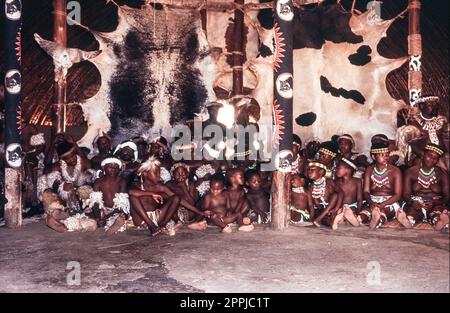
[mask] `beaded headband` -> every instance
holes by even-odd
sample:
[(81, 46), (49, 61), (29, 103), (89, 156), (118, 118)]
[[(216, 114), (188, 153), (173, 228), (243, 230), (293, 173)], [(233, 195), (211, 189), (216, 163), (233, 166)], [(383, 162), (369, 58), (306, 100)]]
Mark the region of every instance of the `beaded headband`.
[(321, 152), (325, 154), (334, 157), (332, 158), (336, 157), (337, 154), (325, 148), (320, 148), (319, 152)]
[(317, 162), (311, 162), (307, 165), (310, 167), (318, 167), (325, 170), (325, 171), (329, 170), (327, 168), (324, 164)]
[(355, 143), (354, 140), (351, 136), (347, 135), (343, 135), (339, 137), (338, 141), (342, 139), (345, 139), (351, 141), (351, 142), (354, 147)]
[(416, 106), (417, 104), (429, 102), (434, 103), (432, 102), (437, 102), (441, 99), (439, 97), (435, 96), (424, 96), (426, 97), (421, 97), (411, 102), (411, 103), (412, 106)]
[(101, 163), (101, 167), (105, 167), (108, 164), (113, 164), (113, 163), (118, 165), (120, 169), (122, 166), (122, 162), (117, 158), (110, 157), (112, 158), (107, 158), (102, 161)]
[(441, 149), (437, 147), (429, 145), (426, 145), (425, 148), (426, 150), (433, 151), (440, 155), (440, 156), (444, 154), (444, 151)]
[(371, 154), (378, 154), (385, 153), (389, 153), (389, 148), (385, 147), (387, 148), (383, 148), (371, 149)]
[(357, 166), (352, 162), (349, 160), (345, 158), (342, 158), (343, 163), (344, 162), (355, 170), (358, 170)]
[(250, 155), (251, 151), (252, 150), (247, 150), (243, 152), (234, 153), (233, 156), (234, 157), (244, 157)]

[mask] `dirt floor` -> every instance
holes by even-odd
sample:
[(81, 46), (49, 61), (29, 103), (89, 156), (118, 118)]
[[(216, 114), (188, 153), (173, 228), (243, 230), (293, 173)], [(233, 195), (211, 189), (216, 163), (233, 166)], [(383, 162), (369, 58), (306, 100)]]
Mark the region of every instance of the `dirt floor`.
[(162, 235), (155, 238), (148, 236), (146, 231), (129, 230), (125, 233), (108, 237), (99, 229), (94, 233), (73, 233), (59, 234), (47, 228), (42, 220), (15, 230), (0, 227), (0, 292), (253, 292), (449, 292), (449, 234), (423, 230), (381, 229), (372, 231), (365, 227), (353, 228), (344, 226), (335, 232), (323, 228), (291, 226), (287, 231), (276, 232), (260, 225), (251, 233), (220, 234), (216, 227), (200, 232), (182, 229), (173, 237)]

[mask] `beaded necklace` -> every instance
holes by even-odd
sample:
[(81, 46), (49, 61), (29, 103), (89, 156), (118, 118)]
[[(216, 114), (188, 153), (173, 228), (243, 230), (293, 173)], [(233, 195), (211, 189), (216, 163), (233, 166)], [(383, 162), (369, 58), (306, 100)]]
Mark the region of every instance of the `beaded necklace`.
[(430, 118), (427, 118), (423, 116), (422, 112), (419, 113), (419, 118), (416, 118), (417, 121), (422, 128), (424, 130), (428, 131), (429, 135), (430, 141), (435, 144), (439, 144), (439, 140), (437, 135), (437, 131), (442, 128), (446, 120), (442, 116), (438, 116)]
[(426, 189), (429, 189), (431, 185), (433, 185), (437, 183), (437, 179), (435, 173), (435, 167), (434, 167), (428, 172), (427, 172), (422, 168), (419, 169), (418, 183), (423, 187)]
[(321, 179), (317, 181), (313, 181), (312, 196), (313, 198), (317, 199), (324, 198), (326, 189), (326, 179), (327, 178), (323, 177)]
[(380, 171), (378, 170), (376, 166), (374, 166), (371, 177), (371, 180), (376, 187), (379, 188), (389, 185), (388, 168), (387, 166), (385, 167)]
[(305, 187), (294, 187), (290, 190), (292, 190), (292, 192), (300, 194), (305, 193), (304, 188)]

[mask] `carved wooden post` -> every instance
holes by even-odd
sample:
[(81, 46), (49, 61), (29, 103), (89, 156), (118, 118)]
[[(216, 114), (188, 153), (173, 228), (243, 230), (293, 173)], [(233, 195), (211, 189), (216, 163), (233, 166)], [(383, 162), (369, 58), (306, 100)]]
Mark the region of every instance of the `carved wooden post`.
[(421, 68), (422, 46), (422, 40), (420, 30), (420, 12), (421, 4), (420, 0), (409, 0), (408, 10), (409, 14), (409, 28), (408, 43), (409, 65), (408, 82), (409, 96), (409, 100), (410, 104), (421, 96), (422, 90), (422, 75)]
[(275, 230), (280, 230), (287, 229), (290, 218), (290, 176), (292, 156), (292, 116), (293, 94), (293, 23), (294, 13), (292, 0), (276, 0), (274, 10), (275, 14), (274, 35), (275, 41), (274, 70), (274, 106), (276, 130), (277, 138), (275, 144), (278, 148), (275, 158), (276, 169), (273, 176), (272, 191), (271, 227)]
[[(61, 68), (55, 72), (55, 80), (54, 111), (52, 120), (53, 128), (53, 133), (65, 132), (65, 121), (66, 99), (66, 77), (63, 72), (63, 68)], [(67, 19), (66, 0), (54, 0), (53, 4), (54, 8), (54, 42), (64, 47), (67, 47)]]
[[(237, 96), (238, 97), (243, 95), (243, 58), (245, 51), (245, 47), (243, 47), (244, 13), (240, 10), (236, 9), (234, 16), (234, 29), (233, 34), (234, 44), (232, 53), (233, 85), (232, 93), (233, 97)], [(244, 0), (235, 0), (235, 4), (244, 6)]]
[(6, 1), (5, 6), (1, 11), (5, 13), (4, 25), (5, 43), (4, 41), (5, 53), (5, 139), (5, 197), (7, 201), (5, 205), (5, 221), (7, 226), (13, 228), (22, 226), (22, 210), (21, 177), (22, 153), (20, 144), (21, 118), (21, 109), (20, 105), (21, 97), (22, 81), (20, 69), (21, 61), (21, 37), (22, 15), (22, 0), (18, 0), (13, 3)]

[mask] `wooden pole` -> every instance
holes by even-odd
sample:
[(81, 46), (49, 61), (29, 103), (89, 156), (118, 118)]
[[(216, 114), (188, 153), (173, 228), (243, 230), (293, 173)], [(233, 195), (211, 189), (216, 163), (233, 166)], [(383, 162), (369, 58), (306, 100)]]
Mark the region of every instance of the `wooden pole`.
[[(53, 134), (61, 132), (65, 132), (65, 122), (66, 98), (66, 77), (63, 72), (62, 68), (55, 72), (55, 79), (54, 110), (52, 122), (53, 128)], [(54, 0), (53, 4), (54, 8), (54, 42), (64, 47), (67, 47), (67, 21), (66, 0)]]
[(6, 3), (4, 8), (2, 8), (2, 16), (4, 13), (4, 35), (5, 40), (4, 44), (5, 50), (5, 68), (6, 72), (5, 77), (5, 148), (5, 196), (6, 200), (4, 217), (7, 227), (16, 228), (22, 226), (22, 204), (21, 181), (22, 151), (20, 144), (21, 118), (21, 110), (20, 103), (21, 99), (22, 79), (20, 70), (21, 60), (21, 38), (22, 16), (22, 6), (21, 1), (17, 1), (15, 4), (8, 7)]
[(277, 137), (275, 144), (277, 148), (273, 155), (275, 161), (276, 169), (273, 174), (271, 196), (272, 201), (271, 214), (271, 228), (275, 230), (283, 230), (288, 228), (290, 217), (290, 177), (292, 157), (292, 129), (293, 81), (293, 23), (294, 13), (292, 0), (275, 0), (274, 14), (275, 18), (274, 29), (275, 46), (274, 71), (274, 111), (277, 112), (275, 119)]
[[(233, 64), (232, 68), (233, 72), (233, 81), (232, 96), (238, 98), (243, 96), (243, 61), (245, 52), (245, 48), (243, 45), (244, 16), (242, 10), (235, 10), (234, 15), (234, 29), (233, 31), (234, 45), (232, 53), (232, 60)], [(244, 4), (244, 0), (235, 0), (235, 4), (243, 6)]]
[(409, 28), (408, 43), (409, 65), (408, 79), (409, 99), (410, 104), (415, 100), (421, 96), (422, 90), (422, 73), (421, 68), (422, 46), (422, 40), (420, 30), (420, 12), (421, 4), (420, 0), (409, 0), (408, 10), (409, 14)]

